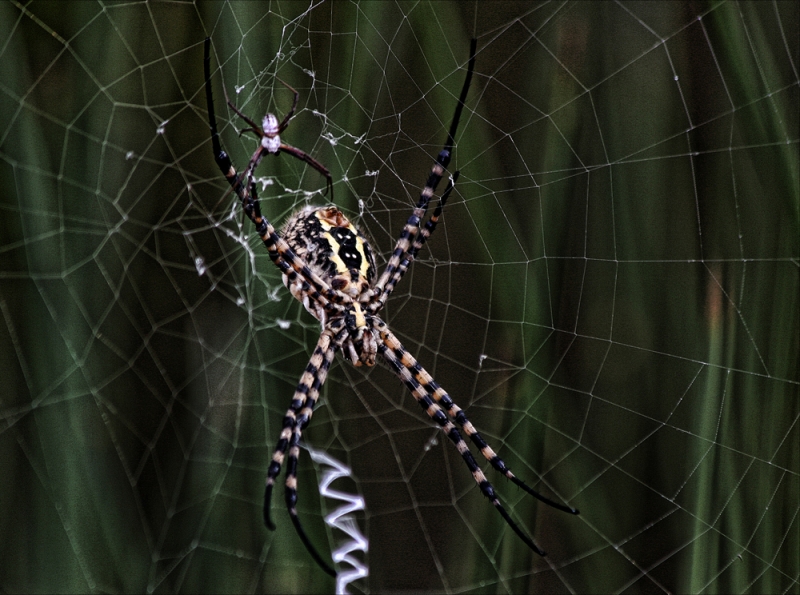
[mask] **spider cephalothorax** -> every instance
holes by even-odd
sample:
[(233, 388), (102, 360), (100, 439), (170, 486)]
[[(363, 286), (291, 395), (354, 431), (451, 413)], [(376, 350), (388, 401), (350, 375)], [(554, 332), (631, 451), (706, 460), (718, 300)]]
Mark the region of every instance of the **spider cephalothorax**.
[[(294, 108), (280, 125), (274, 116), (260, 129), (229, 102), (230, 107), (249, 124), (261, 141), (244, 174), (240, 176), (221, 147), (214, 114), (210, 75), (210, 42), (207, 38), (205, 49), (206, 92), (214, 156), (219, 168), (242, 203), (245, 214), (250, 218), (291, 293), (322, 325), (321, 335), (296, 389), (290, 406), (283, 419), (282, 429), (267, 472), (264, 502), (264, 521), (271, 530), (275, 528), (270, 517), (270, 502), (274, 484), (286, 459), (285, 497), (291, 520), (308, 551), (323, 570), (335, 577), (335, 572), (314, 548), (301, 526), (297, 511), (297, 467), (302, 433), (310, 421), (335, 353), (339, 350), (354, 364), (373, 366), (378, 355), (407, 387), (427, 414), (453, 442), (483, 494), (489, 499), (511, 529), (536, 553), (546, 555), (511, 518), (476, 461), (463, 437), (462, 431), (493, 468), (530, 494), (552, 507), (574, 514), (577, 510), (544, 497), (515, 476), (481, 436), (458, 405), (403, 346), (379, 315), (386, 301), (436, 227), (443, 209), (458, 177), (458, 171), (454, 172), (432, 215), (423, 223), (429, 203), (450, 162), (454, 139), (474, 68), (476, 41), (472, 41), (468, 70), (445, 145), (436, 158), (416, 206), (406, 223), (382, 274), (377, 279), (373, 251), (365, 237), (336, 206), (305, 207), (290, 217), (279, 234), (261, 213), (252, 174), (266, 151), (271, 153), (275, 137), (286, 128)], [(290, 152), (330, 178), (328, 170), (298, 149), (279, 144), (277, 149)]]

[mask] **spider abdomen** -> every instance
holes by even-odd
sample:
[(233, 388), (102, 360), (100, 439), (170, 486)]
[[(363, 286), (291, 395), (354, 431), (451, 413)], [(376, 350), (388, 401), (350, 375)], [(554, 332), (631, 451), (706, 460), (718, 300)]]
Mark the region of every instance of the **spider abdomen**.
[(375, 277), (375, 266), (373, 252), (366, 237), (334, 206), (321, 207), (307, 206), (292, 215), (284, 225), (281, 234), (291, 248), (308, 266), (314, 272), (329, 283), (331, 287), (358, 301), (371, 296), (370, 289)]

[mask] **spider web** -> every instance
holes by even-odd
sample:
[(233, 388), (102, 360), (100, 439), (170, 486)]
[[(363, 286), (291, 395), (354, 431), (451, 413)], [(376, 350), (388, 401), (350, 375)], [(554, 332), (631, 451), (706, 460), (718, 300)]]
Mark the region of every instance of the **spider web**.
[[(387, 305), (384, 317), (407, 347), (447, 390), (516, 474), (544, 493), (582, 509), (579, 518), (550, 509), (486, 469), (510, 514), (550, 555), (541, 559), (523, 545), (478, 491), (458, 454), (387, 368), (357, 369), (336, 360), (305, 438), (299, 473), (299, 515), (325, 558), (352, 539), (323, 520), (341, 517), (340, 502), (320, 496), (321, 486), (364, 500), (364, 511), (351, 505), (348, 527), (369, 539), (369, 551), (350, 550), (370, 574), (348, 585), (350, 592), (800, 592), (800, 403), (798, 298), (800, 293), (798, 4), (794, 2), (496, 3), (59, 3), (14, 1), (0, 6), (0, 162), (2, 220), (0, 286), (0, 464), (1, 588), (5, 591), (101, 591), (328, 592), (334, 581), (316, 567), (292, 528), (278, 487), (272, 508), (278, 531), (267, 532), (260, 519), (264, 476), (286, 407), (319, 334), (318, 325), (290, 295), (212, 160), (203, 87), (203, 38), (212, 37), (214, 90), (223, 143), (239, 168), (246, 163), (256, 143), (224, 104), (223, 87), (242, 111), (257, 120), (268, 110), (284, 115), (293, 99), (276, 76), (298, 89), (301, 103), (283, 138), (332, 169), (336, 203), (370, 233), (383, 266), (445, 137), (464, 75), (470, 36), (479, 39), (476, 72), (459, 131), (452, 169), (462, 173), (440, 226)], [(324, 203), (325, 178), (293, 158), (266, 158), (257, 171), (263, 212), (276, 224), (302, 205)]]

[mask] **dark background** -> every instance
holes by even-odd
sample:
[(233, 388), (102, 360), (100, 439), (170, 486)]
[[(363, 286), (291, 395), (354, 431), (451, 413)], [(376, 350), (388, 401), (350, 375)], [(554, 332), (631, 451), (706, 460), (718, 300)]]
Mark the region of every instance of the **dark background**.
[[(285, 409), (319, 333), (318, 325), (289, 295), (211, 158), (202, 75), (203, 38), (212, 36), (214, 89), (224, 144), (241, 167), (255, 148), (252, 139), (235, 135), (242, 123), (224, 107), (223, 86), (241, 109), (258, 121), (267, 109), (283, 115), (292, 101), (277, 75), (299, 90), (301, 104), (283, 139), (313, 155), (333, 171), (336, 203), (369, 232), (384, 263), (446, 134), (464, 74), (470, 36), (478, 37), (477, 65), (452, 164), (462, 175), (439, 230), (389, 302), (384, 317), (521, 478), (582, 510), (576, 518), (545, 507), (487, 468), (487, 474), (517, 521), (550, 553), (542, 559), (528, 550), (482, 497), (456, 452), (387, 369), (357, 370), (337, 359), (305, 440), (353, 468), (332, 487), (365, 497), (367, 512), (356, 517), (369, 540), (369, 578), (351, 585), (352, 592), (798, 592), (800, 460), (798, 349), (799, 238), (798, 3), (794, 2), (188, 3), (13, 2), (0, 5), (0, 517), (0, 589), (5, 591), (328, 592), (335, 584), (315, 566), (290, 525), (280, 486), (273, 501), (274, 534), (260, 522), (264, 475)], [(303, 203), (322, 203), (323, 177), (285, 155), (260, 165), (262, 209), (277, 224)], [(299, 480), (301, 519), (325, 558), (344, 539), (321, 518), (339, 504), (319, 498), (319, 470), (303, 450)]]

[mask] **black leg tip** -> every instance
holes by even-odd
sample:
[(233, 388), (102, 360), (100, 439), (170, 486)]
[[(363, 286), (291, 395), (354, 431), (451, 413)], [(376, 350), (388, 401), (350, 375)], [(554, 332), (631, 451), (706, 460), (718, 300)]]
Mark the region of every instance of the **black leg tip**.
[(276, 526), (275, 525), (271, 520), (270, 516), (269, 509), (265, 508), (264, 511), (263, 515), (264, 521), (265, 526), (271, 531), (275, 531), (276, 530)]

